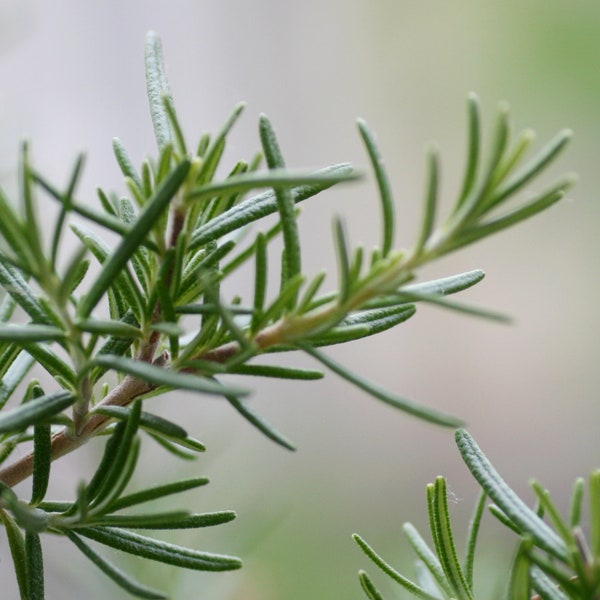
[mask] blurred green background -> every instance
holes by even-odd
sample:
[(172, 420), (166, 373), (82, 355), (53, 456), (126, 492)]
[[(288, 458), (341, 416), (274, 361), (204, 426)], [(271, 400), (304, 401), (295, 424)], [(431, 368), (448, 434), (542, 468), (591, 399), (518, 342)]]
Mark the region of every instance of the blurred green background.
[[(487, 279), (461, 300), (510, 313), (516, 325), (500, 326), (424, 306), (410, 322), (377, 338), (330, 350), (332, 355), (358, 372), (402, 394), (465, 417), (472, 433), (511, 485), (531, 499), (526, 482), (535, 475), (564, 505), (573, 479), (598, 465), (598, 313), (600, 290), (594, 265), (599, 247), (600, 4), (592, 0), (575, 2), (508, 0), (504, 2), (355, 0), (255, 1), (149, 0), (82, 2), (75, 0), (3, 0), (0, 4), (0, 159), (0, 178), (11, 188), (20, 138), (31, 137), (36, 166), (58, 184), (66, 180), (77, 151), (85, 150), (89, 159), (79, 198), (94, 202), (96, 184), (122, 192), (124, 188), (111, 151), (111, 137), (120, 136), (136, 162), (155, 150), (142, 77), (145, 31), (155, 29), (162, 36), (173, 93), (190, 142), (218, 128), (236, 101), (247, 100), (246, 113), (230, 137), (227, 165), (257, 149), (257, 115), (263, 111), (272, 118), (289, 167), (311, 167), (347, 160), (366, 170), (368, 164), (354, 125), (355, 117), (364, 117), (376, 132), (393, 182), (399, 219), (398, 246), (412, 243), (420, 212), (426, 143), (436, 141), (442, 152), (444, 205), (451, 205), (463, 169), (466, 97), (470, 90), (479, 94), (489, 132), (499, 100), (510, 101), (515, 129), (534, 127), (542, 144), (563, 126), (575, 129), (575, 142), (552, 172), (578, 171), (581, 180), (568, 200), (534, 220), (441, 261), (423, 274), (431, 277), (478, 268), (486, 269)], [(180, 464), (147, 443), (148, 468), (135, 483), (141, 485), (190, 474), (211, 476), (211, 485), (184, 498), (197, 511), (236, 509), (240, 516), (234, 524), (170, 539), (200, 548), (243, 556), (244, 570), (226, 575), (177, 571), (162, 565), (142, 564), (115, 553), (113, 559), (181, 599), (218, 600), (361, 599), (356, 570), (366, 567), (388, 598), (403, 598), (363, 557), (350, 538), (357, 530), (392, 563), (410, 572), (412, 560), (400, 529), (404, 520), (426, 529), (425, 486), (439, 474), (447, 475), (453, 495), (452, 516), (460, 531), (470, 513), (477, 490), (454, 448), (452, 434), (397, 413), (329, 375), (324, 381), (287, 387), (257, 380), (253, 406), (296, 442), (300, 451), (291, 455), (263, 438), (221, 401), (183, 394), (151, 401), (158, 412), (179, 418), (209, 449), (195, 464)], [(307, 271), (335, 268), (330, 236), (332, 215), (342, 212), (347, 218), (353, 243), (375, 244), (380, 233), (374, 183), (369, 181), (335, 190), (304, 205), (302, 220)], [(45, 541), (48, 598), (121, 598), (120, 592), (67, 543)], [(491, 516), (484, 522), (477, 583), (481, 598), (492, 598), (501, 585), (513, 545)], [(63, 500), (98, 459), (95, 445), (55, 463), (53, 495)], [(17, 598), (4, 536), (0, 537), (2, 598)], [(239, 278), (240, 290), (250, 290), (250, 279)]]

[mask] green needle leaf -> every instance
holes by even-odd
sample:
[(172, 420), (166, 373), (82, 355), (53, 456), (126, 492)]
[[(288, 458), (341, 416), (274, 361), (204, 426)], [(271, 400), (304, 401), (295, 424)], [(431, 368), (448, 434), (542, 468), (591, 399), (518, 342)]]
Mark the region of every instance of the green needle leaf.
[(105, 336), (111, 336), (115, 338), (141, 338), (143, 335), (139, 328), (119, 320), (105, 320), (89, 318), (77, 320), (75, 324), (80, 330)]
[(141, 244), (163, 213), (187, 175), (190, 165), (189, 161), (182, 161), (174, 170), (167, 179), (163, 181), (145, 207), (143, 211), (129, 231), (128, 235), (122, 239), (118, 247), (106, 263), (100, 274), (93, 284), (88, 293), (82, 300), (78, 308), (79, 315), (83, 318), (88, 317), (91, 312), (103, 296), (106, 291)]
[[(205, 447), (199, 442), (188, 437), (187, 431), (180, 426), (166, 419), (150, 413), (142, 412), (140, 416), (140, 427), (154, 433), (174, 440), (184, 445), (193, 447), (197, 451), (204, 451)], [(100, 406), (93, 411), (104, 415), (123, 420), (128, 419), (132, 410), (128, 407), (112, 406)]]
[(600, 555), (600, 471), (597, 470), (592, 472), (589, 478), (589, 508), (590, 530), (590, 542), (592, 555), (597, 560)]
[(414, 305), (404, 303), (399, 305), (377, 309), (364, 310), (346, 317), (339, 325), (322, 334), (310, 339), (310, 345), (318, 347), (350, 342), (383, 332), (411, 318), (416, 312)]
[(205, 571), (226, 571), (240, 568), (242, 565), (240, 560), (234, 557), (196, 551), (116, 528), (89, 527), (78, 530), (78, 534), (113, 548), (144, 558), (161, 562), (183, 568)]
[[(144, 303), (143, 296), (136, 281), (132, 275), (128, 267), (125, 267), (115, 278), (111, 285), (112, 286), (110, 291), (120, 303), (135, 311), (135, 314), (141, 317)], [(84, 245), (104, 267), (107, 263), (109, 259), (111, 250), (109, 246), (91, 230), (84, 226), (71, 224), (71, 228)], [(116, 312), (121, 315), (123, 311), (120, 310)]]
[(228, 371), (229, 373), (248, 376), (257, 376), (283, 379), (304, 380), (317, 380), (323, 378), (324, 374), (321, 371), (273, 365), (256, 365), (245, 364), (238, 365)]
[(201, 168), (196, 179), (199, 182), (209, 182), (213, 178), (223, 153), (227, 136), (245, 108), (245, 103), (241, 102), (236, 105), (220, 130), (213, 138), (210, 143), (205, 154), (201, 155), (203, 159)]
[(16, 301), (36, 323), (48, 324), (52, 323), (52, 319), (42, 307), (40, 303), (18, 269), (11, 264), (1, 253), (0, 255), (0, 284)]
[(16, 355), (14, 360), (0, 381), (0, 410), (12, 395), (19, 384), (32, 367), (35, 361), (29, 354), (17, 350)]
[(131, 594), (139, 598), (154, 600), (165, 600), (169, 597), (160, 592), (151, 588), (144, 586), (127, 574), (101, 556), (88, 544), (78, 535), (72, 531), (66, 530), (64, 533), (77, 548), (101, 570), (117, 584)]
[[(114, 208), (101, 190), (97, 189), (102, 203), (106, 210), (110, 210), (108, 214), (100, 213), (84, 205), (79, 204), (72, 200), (69, 205), (70, 211), (79, 215), (101, 226), (122, 236), (127, 236), (129, 229), (128, 224), (116, 217)], [(35, 174), (36, 182), (48, 193), (50, 197), (63, 203), (63, 195), (57, 190), (39, 174)], [(149, 239), (143, 241), (143, 245), (153, 250), (157, 249), (156, 243)]]
[(30, 600), (45, 600), (44, 587), (44, 576), (43, 553), (39, 534), (27, 531), (25, 540), (27, 559), (28, 586), (30, 595)]
[(77, 251), (68, 264), (64, 274), (61, 289), (61, 298), (62, 302), (66, 302), (71, 294), (75, 291), (86, 275), (90, 265), (91, 264), (89, 259), (84, 258), (88, 250), (86, 247), (82, 247)]
[(510, 586), (510, 596), (511, 600), (529, 600), (531, 596), (529, 568), (529, 561), (527, 557), (526, 549), (529, 544), (526, 542), (522, 542), (512, 567)]
[(16, 306), (16, 302), (12, 296), (6, 294), (3, 298), (0, 304), (0, 322), (6, 322), (10, 319), (14, 312)]
[(283, 168), (274, 168), (267, 172), (256, 173), (254, 172), (231, 176), (222, 181), (212, 181), (193, 189), (187, 196), (188, 200), (199, 200), (232, 193), (241, 194), (258, 189), (268, 187), (287, 189), (293, 189), (302, 186), (320, 186), (325, 185), (330, 186), (338, 183), (357, 179), (358, 175), (351, 172), (343, 173), (327, 173), (325, 169), (314, 173), (295, 173)]
[(539, 568), (533, 565), (530, 565), (529, 572), (533, 588), (537, 591), (543, 600), (569, 600), (569, 597), (562, 593), (555, 583), (550, 580)]
[(402, 286), (399, 290), (403, 293), (423, 295), (439, 295), (443, 296), (463, 291), (475, 285), (484, 279), (485, 273), (480, 270), (473, 270), (471, 271), (421, 283)]
[(20, 529), (10, 515), (4, 510), (0, 510), (0, 518), (4, 524), (15, 571), (17, 579), (21, 600), (32, 600), (29, 592), (27, 568), (28, 564), (26, 548), (24, 539)]
[(507, 517), (525, 533), (529, 534), (538, 546), (557, 558), (563, 561), (567, 560), (568, 554), (565, 544), (538, 516), (535, 512), (528, 507), (503, 480), (471, 436), (463, 429), (458, 429), (455, 435), (457, 445), (464, 461), (475, 478), (488, 495), (502, 510)]
[(182, 155), (187, 155), (187, 150), (184, 136), (176, 114), (173, 98), (169, 95), (163, 95), (162, 97), (164, 108), (167, 114), (168, 120), (171, 127), (173, 140), (172, 142), (177, 151)]
[(401, 397), (359, 376), (342, 366), (313, 347), (303, 343), (297, 343), (298, 347), (322, 363), (331, 370), (340, 376), (366, 392), (370, 395), (400, 410), (429, 422), (448, 427), (458, 427), (462, 423), (459, 419), (427, 407), (418, 404), (407, 399)]
[(278, 431), (262, 417), (254, 411), (245, 403), (235, 396), (225, 393), (225, 397), (230, 404), (252, 425), (265, 435), (271, 440), (289, 450), (296, 451), (296, 447), (291, 441)]
[(15, 343), (21, 345), (33, 342), (54, 341), (64, 339), (66, 334), (62, 329), (47, 325), (28, 324), (23, 326), (17, 325), (0, 325), (0, 341), (6, 341)]
[(370, 579), (366, 572), (361, 570), (359, 573), (359, 581), (363, 590), (367, 596), (371, 600), (384, 600), (383, 597)]
[(28, 269), (34, 269), (35, 261), (29, 244), (26, 230), (16, 213), (12, 205), (10, 200), (6, 197), (4, 192), (0, 188), (0, 214), (2, 214), (2, 219), (0, 219), (0, 232), (4, 241), (12, 250), (15, 257), (19, 257), (19, 259)]
[(252, 410), (243, 402), (234, 396), (226, 395), (225, 397), (236, 410), (249, 422), (266, 436), (279, 445), (291, 451), (295, 451), (296, 447), (291, 441), (282, 434), (276, 430), (273, 426)]
[[(183, 438), (187, 437), (187, 432), (183, 428), (176, 424), (161, 417), (142, 411), (140, 415), (140, 426), (145, 427), (166, 435), (170, 437)], [(130, 417), (132, 409), (128, 407), (114, 406), (100, 406), (94, 411), (104, 415), (122, 420), (126, 420)]]
[[(51, 428), (49, 424), (41, 423), (37, 423), (34, 427), (33, 477), (32, 478), (32, 494), (30, 504), (34, 506), (38, 505), (43, 499), (46, 493), (50, 476), (51, 458)], [(33, 389), (33, 398), (37, 399), (44, 396), (44, 392), (37, 384)]]
[(262, 314), (264, 306), (266, 294), (268, 267), (266, 244), (266, 239), (264, 234), (260, 233), (256, 239), (255, 262), (255, 270), (253, 312), (251, 323), (251, 330), (255, 333), (258, 329), (259, 318)]
[(145, 54), (146, 80), (147, 92), (154, 131), (159, 150), (161, 150), (166, 146), (175, 142), (170, 120), (162, 97), (166, 97), (172, 100), (170, 88), (165, 71), (161, 40), (155, 32), (151, 31), (146, 35)]
[(585, 487), (585, 482), (583, 478), (578, 478), (575, 482), (572, 493), (569, 508), (569, 517), (568, 522), (571, 529), (572, 529), (580, 525), (581, 519), (581, 512)]
[(199, 452), (204, 452), (205, 448), (200, 442), (191, 437), (185, 438), (169, 438), (163, 435), (157, 434), (149, 429), (145, 429), (150, 437), (169, 452), (174, 455), (185, 460), (196, 460)]
[(437, 476), (435, 483), (428, 486), (432, 491), (431, 498), (432, 518), (432, 532), (435, 530), (434, 539), (442, 567), (447, 578), (453, 589), (453, 595), (459, 600), (473, 600), (473, 596), (469, 588), (459, 563), (454, 542), (448, 509), (445, 479)]
[[(212, 240), (217, 240), (227, 234), (261, 218), (277, 212), (278, 208), (275, 191), (268, 191), (241, 202), (197, 229), (191, 237), (189, 249), (193, 250)], [(335, 183), (328, 176), (339, 176), (340, 180), (348, 177), (352, 172), (351, 166), (347, 162), (316, 171), (314, 175), (325, 175), (323, 182), (297, 186), (291, 189), (291, 193), (294, 203), (299, 203), (331, 187)]]
[(541, 195), (537, 196), (527, 204), (503, 215), (466, 229), (461, 233), (460, 237), (453, 242), (447, 245), (444, 249), (444, 253), (450, 252), (509, 227), (513, 226), (520, 222), (533, 216), (552, 206), (564, 197), (566, 190), (574, 184), (576, 178), (571, 178), (562, 182), (549, 191)]
[[(131, 408), (128, 419), (118, 425), (110, 444), (105, 447), (105, 454), (98, 470), (88, 488), (87, 493), (88, 498), (92, 501), (94, 507), (107, 503), (105, 499), (118, 497), (117, 490), (122, 489), (128, 478), (127, 467), (135, 462), (137, 449), (135, 437), (140, 423), (141, 407), (141, 401), (136, 400)], [(98, 473), (102, 473), (101, 478)]]
[(470, 93), (467, 100), (468, 120), (468, 138), (466, 168), (462, 188), (457, 206), (455, 210), (463, 203), (470, 194), (473, 188), (476, 179), (479, 162), (480, 134), (480, 119), (479, 102), (477, 97), (474, 93)]
[(505, 152), (509, 137), (509, 107), (504, 102), (499, 106), (497, 122), (492, 142), (492, 147), (487, 168), (481, 185), (479, 199), (482, 200), (487, 192), (490, 186), (494, 183), (494, 179)]
[(357, 534), (353, 534), (353, 538), (358, 545), (368, 558), (374, 562), (380, 569), (414, 596), (423, 600), (439, 600), (437, 596), (433, 596), (414, 583), (403, 576), (394, 569), (377, 554), (374, 550), (362, 537)]
[(483, 318), (502, 323), (511, 323), (511, 317), (507, 315), (475, 306), (468, 305), (434, 295), (428, 295), (412, 293), (405, 293), (399, 290), (398, 296), (408, 302), (427, 302), (448, 309), (476, 317)]
[(5, 433), (22, 430), (43, 420), (51, 417), (57, 414), (74, 403), (76, 399), (74, 395), (70, 392), (64, 391), (58, 391), (40, 397), (14, 408), (2, 411), (0, 415), (0, 433)]
[(568, 524), (562, 518), (556, 506), (552, 501), (549, 492), (538, 482), (533, 479), (531, 486), (539, 503), (540, 508), (543, 512), (548, 521), (552, 524), (554, 528), (563, 539), (567, 545), (574, 545), (575, 542), (572, 531)]
[(573, 137), (573, 132), (567, 129), (562, 131), (541, 150), (535, 158), (507, 181), (494, 195), (493, 205), (496, 205), (506, 198), (513, 195), (542, 171), (560, 154)]
[[(282, 284), (282, 289), (288, 281), (301, 273), (301, 251), (293, 197), (289, 189), (280, 187), (274, 187), (284, 243), (284, 259), (282, 267)], [(284, 168), (285, 165), (273, 127), (265, 115), (261, 115), (259, 122), (259, 132), (267, 164), (270, 169)], [(290, 304), (295, 305), (297, 298), (297, 294)]]
[(453, 594), (453, 589), (445, 574), (439, 559), (429, 547), (422, 537), (411, 523), (404, 523), (403, 528), (404, 532), (411, 546), (417, 555), (426, 567), (430, 574), (434, 577), (438, 584), (450, 598)]
[(221, 395), (228, 394), (239, 396), (248, 394), (248, 390), (223, 385), (215, 381), (185, 373), (181, 373), (139, 361), (120, 356), (108, 355), (95, 356), (93, 361), (94, 365), (111, 369), (137, 377), (153, 385), (169, 387), (175, 389), (181, 389)]
[[(82, 173), (84, 160), (84, 156), (80, 155), (77, 159), (66, 191), (62, 197), (62, 203), (60, 213), (55, 223), (50, 255), (52, 264), (54, 269), (56, 268), (56, 262), (61, 236), (65, 228), (64, 224), (67, 214), (71, 209), (72, 197)], [(31, 172), (30, 177), (35, 181), (35, 174)]]
[(418, 256), (424, 248), (433, 230), (435, 219), (438, 196), (439, 170), (439, 162), (437, 152), (433, 149), (428, 152), (427, 159), (428, 164), (427, 181), (423, 217), (420, 234), (414, 252)]
[(120, 139), (115, 137), (112, 141), (113, 150), (118, 164), (124, 176), (132, 180), (136, 186), (141, 190), (142, 188), (142, 182), (140, 177), (133, 165), (133, 164), (125, 148)]
[(342, 304), (347, 300), (350, 294), (352, 282), (350, 279), (350, 263), (346, 233), (341, 219), (337, 218), (334, 221), (334, 235), (336, 250), (336, 255), (338, 260), (339, 280), (339, 303)]
[(111, 505), (111, 511), (115, 511), (130, 507), (157, 499), (166, 497), (170, 495), (177, 494), (209, 484), (209, 479), (205, 477), (186, 479), (172, 483), (154, 487), (122, 497), (114, 501)]
[(393, 246), (395, 230), (395, 217), (394, 202), (388, 177), (384, 166), (384, 162), (376, 145), (375, 137), (368, 127), (364, 120), (360, 119), (357, 122), (360, 134), (366, 147), (377, 182), (381, 204), (382, 214), (383, 233), (382, 238), (381, 251), (384, 258), (389, 254)]
[(34, 178), (32, 173), (29, 148), (29, 144), (25, 140), (21, 147), (21, 193), (22, 209), (27, 227), (28, 245), (34, 256), (36, 270), (41, 271), (46, 267), (44, 254), (42, 250), (41, 243), (42, 237), (39, 226), (34, 193)]
[(487, 498), (486, 492), (482, 491), (479, 496), (474, 512), (469, 524), (469, 528), (466, 546), (466, 553), (464, 565), (464, 572), (467, 583), (471, 590), (473, 587), (473, 577), (475, 553), (476, 544), (480, 526), (485, 507), (485, 503)]
[(93, 523), (96, 526), (111, 527), (120, 527), (131, 529), (165, 530), (186, 529), (193, 529), (215, 526), (227, 523), (235, 519), (236, 515), (234, 511), (225, 511), (202, 514), (190, 514), (185, 511), (174, 512), (142, 515), (110, 515), (94, 518)]

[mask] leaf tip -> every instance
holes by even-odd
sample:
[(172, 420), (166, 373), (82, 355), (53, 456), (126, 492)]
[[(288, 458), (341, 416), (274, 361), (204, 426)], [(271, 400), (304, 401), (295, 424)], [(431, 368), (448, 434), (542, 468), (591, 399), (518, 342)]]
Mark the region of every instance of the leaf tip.
[(472, 105), (479, 104), (479, 98), (476, 92), (472, 91), (467, 94), (467, 102)]

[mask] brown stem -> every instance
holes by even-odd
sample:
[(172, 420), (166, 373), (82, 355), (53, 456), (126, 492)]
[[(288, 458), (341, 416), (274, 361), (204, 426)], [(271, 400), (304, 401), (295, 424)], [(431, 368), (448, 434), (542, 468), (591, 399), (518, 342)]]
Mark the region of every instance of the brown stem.
[[(51, 440), (51, 460), (53, 461), (71, 452), (85, 443), (108, 425), (111, 418), (107, 416), (92, 412), (79, 434), (74, 435), (72, 431), (66, 428), (54, 434)], [(97, 406), (125, 406), (131, 403), (135, 398), (152, 390), (155, 386), (131, 376), (126, 376)], [(33, 471), (33, 452), (31, 451), (12, 464), (0, 470), (0, 480), (6, 485), (11, 487), (30, 477)]]

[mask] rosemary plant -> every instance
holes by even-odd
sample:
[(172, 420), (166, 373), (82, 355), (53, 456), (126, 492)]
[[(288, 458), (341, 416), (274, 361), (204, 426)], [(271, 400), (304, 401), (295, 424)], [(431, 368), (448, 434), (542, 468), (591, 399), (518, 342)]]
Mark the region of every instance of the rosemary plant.
[[(240, 559), (170, 544), (135, 530), (185, 529), (224, 524), (236, 517), (231, 510), (200, 515), (184, 510), (154, 513), (143, 507), (146, 503), (207, 484), (205, 477), (164, 482), (152, 488), (130, 491), (127, 487), (143, 455), (142, 438), (150, 438), (179, 457), (189, 458), (205, 448), (180, 425), (145, 411), (144, 399), (178, 389), (220, 396), (262, 433), (288, 450), (294, 444), (247, 405), (248, 388), (222, 381), (229, 374), (311, 380), (322, 378), (322, 371), (255, 363), (254, 357), (293, 350), (302, 352), (376, 398), (414, 416), (449, 428), (462, 425), (458, 418), (408, 400), (365, 379), (334, 361), (321, 348), (377, 334), (409, 319), (421, 301), (500, 320), (503, 316), (449, 301), (446, 296), (466, 289), (483, 279), (482, 271), (472, 271), (432, 281), (414, 283), (419, 268), (430, 261), (524, 220), (559, 201), (573, 182), (570, 175), (512, 207), (506, 204), (560, 153), (572, 134), (564, 130), (527, 163), (522, 160), (534, 137), (528, 130), (510, 144), (508, 110), (500, 108), (488, 157), (481, 159), (479, 107), (475, 96), (468, 97), (468, 149), (463, 186), (448, 217), (438, 215), (439, 160), (436, 152), (429, 152), (423, 217), (414, 246), (403, 250), (395, 248), (394, 205), (386, 173), (372, 133), (364, 121), (357, 123), (377, 181), (382, 219), (381, 245), (370, 252), (351, 245), (342, 219), (335, 220), (333, 242), (338, 260), (337, 285), (325, 292), (326, 274), (308, 275), (303, 269), (297, 205), (332, 186), (358, 177), (348, 164), (336, 164), (314, 172), (287, 171), (273, 127), (266, 116), (259, 117), (260, 154), (236, 163), (224, 179), (216, 178), (228, 135), (244, 107), (238, 104), (217, 135), (203, 134), (192, 151), (184, 136), (165, 75), (159, 38), (151, 32), (146, 41), (146, 87), (159, 152), (136, 169), (119, 139), (112, 143), (129, 194), (123, 197), (98, 189), (98, 209), (76, 197), (84, 157), (77, 158), (67, 187), (58, 189), (32, 165), (27, 144), (21, 150), (20, 201), (14, 204), (0, 192), (0, 285), (6, 290), (0, 309), (0, 518), (5, 527), (22, 599), (38, 600), (44, 597), (42, 534), (54, 534), (73, 544), (115, 583), (137, 598), (165, 598), (164, 594), (137, 581), (90, 545), (89, 540), (120, 551), (189, 569), (221, 571), (240, 568)], [(45, 498), (54, 461), (96, 438), (104, 438), (104, 453), (93, 476), (82, 479), (71, 501), (55, 501)], [(226, 298), (221, 285), (246, 262), (254, 266), (254, 288)], [(41, 222), (37, 204), (42, 200), (59, 206), (55, 223)], [(279, 216), (275, 225), (243, 237), (253, 224), (271, 213)], [(281, 235), (284, 250), (276, 265), (269, 264), (269, 244)], [(76, 235), (77, 247), (66, 257), (64, 239), (68, 227)], [(275, 268), (281, 277), (278, 289), (267, 289), (267, 270)], [(16, 494), (14, 485), (31, 478), (31, 495)], [(119, 237), (113, 248), (97, 232), (104, 230)], [(37, 378), (43, 370), (50, 379), (42, 385)], [(434, 498), (443, 503), (443, 488)]]

